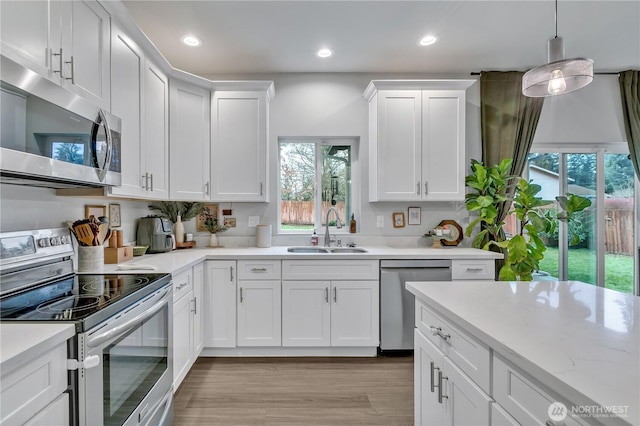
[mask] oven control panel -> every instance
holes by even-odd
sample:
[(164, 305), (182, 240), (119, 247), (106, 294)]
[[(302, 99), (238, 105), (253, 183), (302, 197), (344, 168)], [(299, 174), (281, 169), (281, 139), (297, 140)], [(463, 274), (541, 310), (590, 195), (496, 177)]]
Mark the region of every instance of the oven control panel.
[(0, 268), (3, 269), (8, 265), (14, 266), (18, 264), (31, 262), (52, 257), (60, 257), (71, 256), (74, 254), (74, 250), (69, 228), (54, 228), (48, 229), (22, 231), (17, 231), (0, 233)]

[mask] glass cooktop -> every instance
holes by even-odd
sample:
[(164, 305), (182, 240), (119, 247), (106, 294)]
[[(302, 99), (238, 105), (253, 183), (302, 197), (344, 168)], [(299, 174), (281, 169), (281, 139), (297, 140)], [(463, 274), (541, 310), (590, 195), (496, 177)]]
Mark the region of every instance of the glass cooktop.
[(0, 321), (66, 321), (75, 322), (77, 331), (84, 331), (101, 320), (107, 318), (147, 295), (166, 285), (170, 282), (170, 274), (117, 274), (112, 275), (74, 275), (51, 282), (4, 298), (0, 301)]

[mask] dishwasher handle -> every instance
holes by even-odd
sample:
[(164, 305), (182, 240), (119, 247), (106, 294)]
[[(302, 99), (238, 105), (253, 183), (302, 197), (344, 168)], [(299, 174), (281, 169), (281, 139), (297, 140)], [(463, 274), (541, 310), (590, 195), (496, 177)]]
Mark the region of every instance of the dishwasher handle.
[(451, 268), (451, 260), (423, 259), (418, 259), (414, 260), (380, 260), (380, 269), (400, 269), (423, 268)]

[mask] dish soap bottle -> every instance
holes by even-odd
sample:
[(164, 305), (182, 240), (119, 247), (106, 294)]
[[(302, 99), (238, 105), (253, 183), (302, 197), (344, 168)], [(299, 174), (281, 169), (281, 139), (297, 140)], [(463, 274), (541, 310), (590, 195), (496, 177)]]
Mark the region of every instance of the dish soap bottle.
[(319, 242), (319, 238), (316, 232), (316, 230), (315, 228), (311, 237), (311, 245), (313, 246), (317, 246)]
[(352, 212), (350, 223), (350, 227), (349, 232), (352, 233), (356, 233), (356, 221), (353, 213)]

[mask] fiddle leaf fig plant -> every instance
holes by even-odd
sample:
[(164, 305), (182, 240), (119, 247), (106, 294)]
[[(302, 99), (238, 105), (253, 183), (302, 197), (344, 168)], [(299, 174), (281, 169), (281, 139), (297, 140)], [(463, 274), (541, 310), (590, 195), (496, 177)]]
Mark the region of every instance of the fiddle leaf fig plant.
[[(480, 161), (472, 160), (473, 174), (466, 177), (466, 185), (477, 192), (467, 194), (466, 201), (467, 210), (478, 212), (479, 217), (472, 221), (465, 231), (469, 237), (477, 224), (481, 224), (481, 229), (472, 242), (473, 247), (489, 250), (496, 246), (506, 256), (497, 278), (503, 281), (523, 280), (531, 281), (534, 272), (539, 271), (539, 263), (544, 257), (546, 247), (543, 237), (553, 234), (559, 220), (568, 223), (578, 221), (577, 213), (591, 206), (591, 200), (574, 194), (556, 197), (558, 211), (542, 208), (552, 203), (537, 196), (541, 190), (541, 186), (520, 178), (508, 175), (512, 160), (506, 159), (496, 166), (486, 168)], [(498, 210), (501, 203), (513, 201), (513, 209), (508, 213), (514, 213), (520, 224), (520, 232), (508, 239), (504, 231), (504, 221), (498, 220)], [(517, 179), (514, 196), (511, 200), (505, 195), (508, 185)], [(572, 227), (568, 227), (571, 246), (580, 242), (580, 236), (571, 231)]]

